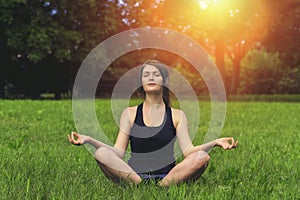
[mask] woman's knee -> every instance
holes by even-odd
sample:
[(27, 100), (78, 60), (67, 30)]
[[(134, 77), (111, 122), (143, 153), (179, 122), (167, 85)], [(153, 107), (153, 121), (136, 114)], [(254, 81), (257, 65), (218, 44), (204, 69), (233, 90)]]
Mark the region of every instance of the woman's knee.
[(199, 168), (203, 168), (202, 167), (207, 165), (210, 160), (210, 157), (207, 152), (203, 151), (198, 151), (197, 153), (196, 151), (193, 157), (194, 159), (195, 167), (199, 169)]
[(106, 159), (109, 159), (111, 152), (108, 148), (104, 147), (98, 147), (100, 148), (96, 149), (95, 153), (94, 153), (96, 160), (102, 163), (104, 163), (108, 160)]
[(199, 151), (199, 156), (201, 160), (202, 158), (205, 162), (209, 162), (210, 161), (210, 157), (208, 153), (204, 151)]

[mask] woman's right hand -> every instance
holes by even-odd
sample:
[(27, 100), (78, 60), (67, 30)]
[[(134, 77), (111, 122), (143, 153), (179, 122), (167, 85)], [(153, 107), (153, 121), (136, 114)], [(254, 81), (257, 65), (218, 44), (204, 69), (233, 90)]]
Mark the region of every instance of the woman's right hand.
[(233, 137), (227, 137), (223, 138), (220, 138), (216, 140), (216, 142), (217, 140), (216, 145), (221, 147), (226, 150), (228, 149), (229, 151), (229, 149), (236, 148), (238, 144), (238, 141), (235, 141)]
[[(68, 138), (71, 143), (75, 145), (81, 145), (85, 144), (88, 138), (88, 136), (77, 134), (79, 133), (73, 132), (72, 131), (71, 135), (68, 135)], [(76, 137), (77, 139), (74, 138)]]

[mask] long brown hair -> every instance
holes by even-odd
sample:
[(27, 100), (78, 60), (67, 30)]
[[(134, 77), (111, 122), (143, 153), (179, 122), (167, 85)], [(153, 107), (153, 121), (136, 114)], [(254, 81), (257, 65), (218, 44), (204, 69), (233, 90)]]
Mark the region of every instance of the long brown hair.
[(165, 85), (167, 85), (167, 79), (169, 79), (169, 73), (166, 65), (163, 63), (157, 60), (147, 60), (142, 66), (140, 71), (139, 84), (139, 90), (145, 98), (145, 92), (143, 88), (142, 81), (142, 77), (143, 69), (144, 69), (146, 65), (151, 65), (157, 68), (161, 75), (163, 79), (163, 100), (166, 105), (170, 106), (169, 88)]

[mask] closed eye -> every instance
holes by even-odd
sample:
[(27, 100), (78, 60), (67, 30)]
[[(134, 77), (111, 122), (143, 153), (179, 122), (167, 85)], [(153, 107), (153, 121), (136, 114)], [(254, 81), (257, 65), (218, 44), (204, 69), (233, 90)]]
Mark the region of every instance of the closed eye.
[(143, 75), (145, 77), (147, 77), (151, 74), (149, 72), (145, 72)]
[(153, 75), (157, 77), (161, 76), (159, 75), (161, 74), (157, 71), (153, 72)]
[(143, 77), (148, 77), (152, 72), (152, 75), (156, 77), (160, 77), (161, 75), (159, 71), (155, 71), (151, 72), (146, 71), (143, 73)]

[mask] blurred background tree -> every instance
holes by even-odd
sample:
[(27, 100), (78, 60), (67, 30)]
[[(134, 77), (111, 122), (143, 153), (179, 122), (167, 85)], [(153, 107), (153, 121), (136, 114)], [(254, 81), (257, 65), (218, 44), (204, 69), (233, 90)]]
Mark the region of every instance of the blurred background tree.
[[(233, 3), (229, 0), (97, 0), (79, 0), (75, 2), (70, 0), (41, 0), (37, 1), (29, 0), (0, 0), (0, 56), (1, 60), (0, 75), (0, 96), (7, 98), (40, 98), (40, 94), (47, 92), (54, 93), (56, 98), (60, 98), (62, 94), (68, 93), (72, 87), (78, 69), (82, 61), (93, 48), (107, 38), (122, 31), (140, 27), (150, 26), (168, 28), (184, 33), (200, 43), (215, 61), (223, 77), (228, 95), (235, 94), (257, 94), (300, 93), (300, 43), (299, 39), (300, 27), (300, 2), (296, 0), (237, 0)], [(131, 68), (149, 59), (160, 59), (186, 76), (194, 86), (203, 89), (197, 90), (198, 94), (206, 94), (206, 90), (200, 77), (194, 75), (195, 71), (192, 66), (181, 57), (151, 49), (137, 51), (122, 56), (112, 63), (103, 77), (104, 81), (116, 82), (121, 75)]]

